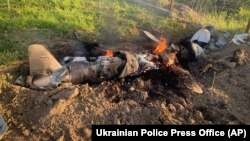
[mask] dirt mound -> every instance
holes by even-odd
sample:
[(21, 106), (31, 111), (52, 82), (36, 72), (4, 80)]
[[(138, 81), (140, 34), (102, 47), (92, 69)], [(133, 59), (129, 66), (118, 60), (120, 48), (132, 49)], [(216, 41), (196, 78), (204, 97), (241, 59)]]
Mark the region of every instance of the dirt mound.
[(191, 101), (179, 96), (170, 90), (167, 90), (163, 84), (152, 84), (151, 80), (146, 81), (138, 78), (134, 79), (106, 82), (99, 85), (94, 85), (90, 86), (87, 84), (79, 86), (63, 86), (51, 91), (43, 92), (35, 91), (17, 86), (13, 86), (12, 92), (1, 95), (5, 102), (3, 105), (6, 105), (3, 112), (10, 128), (9, 132), (6, 136), (7, 139), (17, 139), (46, 140), (57, 139), (64, 135), (65, 140), (81, 140), (89, 138), (88, 134), (92, 124), (177, 124), (197, 124), (212, 123), (206, 120), (205, 120), (202, 113), (194, 107)]
[[(96, 124), (199, 124), (250, 124), (249, 109), (249, 96), (249, 73), (250, 65), (245, 63), (242, 65), (234, 64), (232, 59), (234, 50), (240, 48), (236, 46), (231, 46), (219, 52), (214, 52), (208, 53), (208, 57), (206, 61), (198, 62), (190, 65), (191, 71), (196, 80), (202, 84), (204, 93), (199, 95), (195, 94), (190, 94), (186, 96), (181, 93), (171, 85), (172, 77), (167, 77), (160, 71), (154, 71), (135, 78), (129, 78), (113, 81), (107, 81), (100, 84), (86, 84), (74, 86), (66, 84), (56, 89), (49, 91), (36, 91), (15, 85), (11, 85), (10, 90), (0, 94), (0, 113), (6, 120), (10, 129), (4, 137), (5, 140), (80, 140), (91, 140), (91, 125)], [(122, 44), (116, 47), (117, 49), (122, 48), (134, 49), (137, 53), (143, 47), (131, 44)], [(20, 72), (20, 69), (14, 69), (11, 73), (12, 75)], [(249, 54), (249, 47), (242, 47)]]
[(203, 18), (200, 15), (187, 5), (179, 3), (175, 3), (173, 6), (173, 10), (171, 14), (171, 16), (181, 20), (188, 21), (196, 21), (198, 19)]
[[(204, 86), (204, 87), (209, 88), (211, 94), (214, 95), (213, 99), (209, 100), (212, 103), (217, 102), (217, 107), (221, 107), (215, 110), (225, 109), (218, 113), (222, 113), (226, 111), (230, 113), (230, 119), (237, 119), (240, 123), (245, 124), (250, 124), (250, 118), (249, 114), (250, 103), (249, 98), (250, 86), (248, 82), (250, 78), (249, 75), (249, 70), (250, 68), (248, 55), (250, 52), (249, 46), (239, 46), (232, 44), (225, 49), (215, 52), (209, 52), (207, 55), (207, 61), (198, 64), (192, 64), (191, 71), (196, 77)], [(200, 111), (206, 110), (204, 111), (210, 110), (216, 108), (208, 104), (204, 101), (210, 97), (206, 95), (202, 95), (198, 99), (194, 100), (194, 103), (200, 103), (197, 105), (203, 105), (207, 108)], [(221, 119), (225, 117), (216, 115), (214, 113), (215, 119)], [(238, 60), (244, 60), (243, 62)], [(198, 69), (201, 72), (197, 72)]]

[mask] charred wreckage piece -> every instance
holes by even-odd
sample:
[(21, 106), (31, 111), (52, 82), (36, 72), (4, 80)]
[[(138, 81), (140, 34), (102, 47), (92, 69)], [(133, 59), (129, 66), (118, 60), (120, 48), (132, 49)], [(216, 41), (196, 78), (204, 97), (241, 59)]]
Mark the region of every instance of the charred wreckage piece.
[[(176, 89), (180, 89), (185, 93), (203, 93), (201, 86), (194, 79), (189, 72), (181, 68), (183, 65), (183, 60), (194, 57), (191, 61), (197, 59), (197, 55), (193, 48), (192, 42), (183, 43), (184, 48), (172, 44), (169, 48), (166, 37), (162, 36), (156, 47), (153, 48), (152, 53), (144, 54), (137, 54), (127, 51), (120, 51), (114, 52), (110, 50), (107, 50), (105, 56), (91, 57), (65, 57), (61, 65), (50, 52), (42, 45), (36, 44), (29, 46), (29, 56), (30, 74), (28, 77), (20, 76), (15, 83), (27, 87), (38, 90), (44, 90), (56, 88), (61, 84), (65, 82), (70, 82), (74, 84), (79, 84), (92, 82), (93, 83), (97, 83), (102, 81), (123, 78), (129, 76), (137, 76), (150, 70), (166, 70), (165, 77), (173, 77)], [(182, 64), (178, 65), (180, 60)]]
[(154, 63), (146, 60), (140, 55), (130, 52), (125, 51), (113, 52), (112, 57), (108, 56), (90, 57), (65, 57), (63, 65), (59, 63), (51, 53), (42, 45), (35, 44), (28, 47), (29, 52), (30, 76), (26, 78), (21, 76), (16, 80), (16, 84), (24, 85), (31, 88), (40, 90), (44, 90), (57, 87), (60, 84), (64, 82), (72, 82), (73, 84), (77, 84), (89, 82), (93, 82), (94, 83), (112, 79), (123, 78), (123, 77), (136, 75), (148, 70), (152, 69), (156, 69), (157, 67)]

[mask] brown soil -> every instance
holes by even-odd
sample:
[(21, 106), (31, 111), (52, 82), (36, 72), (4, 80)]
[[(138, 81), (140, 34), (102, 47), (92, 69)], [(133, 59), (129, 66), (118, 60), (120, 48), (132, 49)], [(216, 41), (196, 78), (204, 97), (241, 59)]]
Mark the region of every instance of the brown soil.
[[(250, 78), (249, 74), (250, 66), (249, 62), (238, 65), (232, 61), (234, 52), (238, 48), (245, 49), (248, 54), (250, 53), (249, 45), (240, 47), (232, 45), (220, 51), (207, 52), (207, 60), (202, 60), (198, 62), (190, 64), (190, 70), (192, 74), (203, 87), (204, 93), (199, 95), (197, 94), (189, 94), (186, 98), (166, 80), (171, 80), (171, 78), (167, 78), (158, 71), (152, 72), (136, 78), (129, 78), (120, 80), (103, 82), (100, 84), (86, 84), (74, 86), (66, 84), (56, 89), (48, 91), (37, 91), (11, 84), (10, 89), (0, 95), (0, 115), (2, 115), (10, 128), (3, 139), (6, 140), (91, 140), (91, 125), (96, 124), (189, 124), (250, 124), (250, 117), (249, 113), (250, 105), (250, 89), (249, 84)], [(150, 48), (148, 43), (123, 43), (110, 47), (116, 50), (129, 50), (137, 52), (141, 52)], [(19, 74), (27, 74), (27, 63), (21, 63), (13, 65), (10, 70), (1, 70), (1, 73), (10, 72), (13, 76), (13, 81)], [(54, 41), (48, 40), (50, 42), (49, 46), (69, 47), (76, 42), (73, 40), (58, 40)], [(60, 45), (56, 44), (60, 42)]]

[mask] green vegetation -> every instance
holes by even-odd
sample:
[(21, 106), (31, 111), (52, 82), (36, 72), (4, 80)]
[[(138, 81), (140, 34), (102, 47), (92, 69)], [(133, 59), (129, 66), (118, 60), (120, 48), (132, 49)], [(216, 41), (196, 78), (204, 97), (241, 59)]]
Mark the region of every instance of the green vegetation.
[(10, 62), (15, 60), (24, 58), (25, 57), (27, 53), (27, 49), (26, 48), (22, 48), (18, 45), (20, 45), (19, 42), (15, 41), (12, 39), (7, 38), (5, 37), (1, 37), (0, 42), (0, 64), (5, 64), (10, 63)]
[(228, 2), (237, 7), (237, 4), (233, 4), (233, 3), (237, 3), (242, 5), (239, 10), (238, 12), (231, 12), (229, 7), (222, 10), (223, 4), (221, 0), (220, 4), (222, 5), (217, 5), (219, 4), (218, 0), (176, 0), (176, 2), (184, 3), (189, 5), (190, 7), (196, 11), (201, 14), (203, 14), (204, 19), (199, 22), (202, 24), (212, 24), (216, 26), (219, 30), (223, 31), (227, 31), (233, 33), (242, 33), (244, 30), (250, 17), (250, 0), (236, 0), (238, 1), (232, 0), (228, 0)]
[[(94, 0), (96, 1), (83, 0), (12, 0), (2, 0), (0, 3), (0, 32), (7, 34), (17, 30), (50, 29), (57, 32), (68, 33), (74, 29), (79, 29), (83, 31), (84, 35), (87, 39), (91, 37), (96, 39), (111, 38), (119, 39), (124, 38), (133, 38), (139, 35), (141, 28), (149, 28), (160, 31), (164, 31), (169, 30), (174, 32), (178, 32), (175, 26), (178, 26), (180, 30), (184, 28), (184, 25), (175, 21), (162, 16), (158, 16), (151, 11), (136, 5), (133, 3), (128, 1), (106, 0)], [(17, 47), (16, 41), (14, 41), (10, 38), (0, 38), (0, 64), (7, 63), (22, 56), (24, 54)], [(164, 25), (159, 24), (159, 21), (164, 23)]]
[[(84, 34), (83, 37), (87, 39), (92, 38), (99, 40), (105, 39), (106, 40), (110, 39), (114, 40), (134, 38), (139, 36), (140, 31), (143, 29), (152, 29), (163, 33), (167, 32), (173, 35), (186, 29), (185, 23), (181, 23), (174, 19), (170, 19), (163, 15), (158, 15), (153, 11), (144, 7), (137, 5), (129, 0), (93, 0), (95, 1), (87, 0), (0, 0), (0, 7), (0, 64), (8, 63), (14, 60), (24, 57), (27, 51), (23, 50), (18, 40), (16, 41), (8, 36), (4, 36), (3, 34), (11, 35), (13, 31), (23, 30), (48, 29), (59, 32), (63, 35), (69, 33), (74, 29), (78, 29), (82, 30)], [(242, 32), (245, 27), (250, 14), (249, 7), (243, 6), (238, 14), (228, 15), (224, 12), (218, 13), (208, 8), (213, 4), (208, 2), (203, 7), (202, 15), (204, 13), (206, 20), (189, 21), (191, 22), (195, 22), (199, 24), (213, 24), (220, 29), (224, 31), (237, 32)], [(169, 4), (169, 0), (146, 0), (157, 5), (164, 5)], [(176, 2), (181, 2), (188, 3), (188, 0), (176, 0)], [(199, 0), (191, 0), (195, 2)]]
[(11, 31), (21, 29), (43, 28), (47, 28), (60, 31), (69, 31), (73, 29), (79, 29), (83, 30), (87, 34), (94, 34), (98, 37), (102, 31), (107, 28), (112, 27), (111, 30), (116, 33), (119, 37), (129, 37), (134, 35), (138, 35), (138, 27), (160, 27), (158, 21), (163, 20), (168, 21), (167, 18), (158, 16), (148, 10), (141, 7), (137, 6), (132, 3), (128, 1), (106, 0), (98, 0), (94, 1), (84, 0), (20, 0), (10, 0), (10, 5), (8, 9), (8, 5), (7, 0), (0, 1), (0, 31)]
[[(244, 16), (239, 13), (240, 14), (231, 15), (227, 15), (227, 13), (226, 12), (222, 12), (219, 14), (215, 13), (211, 13), (206, 15), (206, 18), (210, 20), (203, 20), (202, 23), (205, 24), (211, 24), (211, 23), (220, 30), (223, 31), (227, 31), (233, 33), (242, 33), (246, 27), (248, 19), (249, 18), (244, 18)], [(242, 7), (241, 11), (246, 9), (244, 9)]]

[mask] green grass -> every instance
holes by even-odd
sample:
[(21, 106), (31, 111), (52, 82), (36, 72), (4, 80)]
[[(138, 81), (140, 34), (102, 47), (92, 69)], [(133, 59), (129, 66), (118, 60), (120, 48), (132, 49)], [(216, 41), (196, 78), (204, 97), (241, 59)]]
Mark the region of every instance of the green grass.
[(10, 0), (10, 7), (8, 10), (7, 4), (7, 0), (2, 0), (0, 3), (1, 7), (0, 18), (0, 29), (3, 30), (8, 30), (8, 31), (20, 29), (41, 28), (48, 28), (58, 30), (70, 30), (73, 28), (81, 28), (89, 32), (93, 32), (97, 29), (98, 25), (97, 19), (98, 17), (95, 11), (97, 7), (97, 2), (76, 0), (72, 1), (68, 0)]
[(91, 34), (96, 36), (97, 38), (101, 36), (103, 29), (108, 29), (121, 38), (135, 36), (139, 34), (139, 27), (147, 27), (151, 26), (154, 27), (159, 25), (159, 20), (168, 21), (167, 18), (154, 15), (151, 11), (135, 5), (128, 1), (123, 0), (119, 1), (115, 0), (97, 0), (93, 1), (85, 0), (21, 0), (10, 0), (10, 7), (8, 8), (7, 4), (7, 0), (2, 0), (0, 3), (0, 31), (11, 31), (21, 29), (43, 28), (47, 28), (56, 30), (61, 31), (69, 31), (73, 29), (80, 29), (84, 31), (87, 35)]
[[(242, 33), (246, 27), (248, 20), (250, 17), (250, 0), (243, 0), (238, 1), (234, 0), (228, 0), (231, 2), (239, 2), (241, 1), (242, 5), (239, 12), (231, 14), (227, 14), (227, 11), (219, 11), (218, 8), (220, 7), (216, 7), (216, 1), (218, 0), (175, 0), (175, 2), (179, 3), (183, 3), (188, 5), (199, 14), (202, 14), (202, 19), (199, 18), (193, 22), (204, 25), (210, 24), (215, 26), (215, 27), (221, 31), (229, 32), (233, 34), (236, 33)], [(151, 3), (153, 3), (157, 5), (162, 5), (162, 6), (170, 4), (170, 0), (145, 0)]]
[[(9, 7), (8, 4), (8, 0), (2, 0), (0, 3), (0, 33), (9, 33), (20, 30), (39, 29), (49, 29), (66, 34), (70, 32), (74, 29), (78, 29), (82, 30), (84, 34), (82, 38), (86, 39), (93, 38), (99, 40), (105, 39), (106, 40), (110, 39), (117, 40), (138, 37), (142, 29), (155, 29), (163, 32), (167, 30), (177, 32), (174, 26), (183, 27), (182, 24), (171, 20), (165, 17), (156, 15), (151, 11), (142, 7), (137, 6), (133, 3), (126, 0), (97, 0), (93, 1), (85, 0), (9, 0)], [(17, 44), (12, 39), (2, 38), (0, 40), (1, 46), (0, 52), (1, 64), (9, 62), (17, 59), (25, 53), (20, 53), (19, 48), (16, 48)], [(160, 22), (165, 24), (161, 26)]]
[[(176, 2), (184, 3), (188, 4), (197, 12), (204, 15), (202, 20), (200, 19), (195, 22), (202, 24), (202, 25), (211, 24), (221, 31), (229, 32), (233, 34), (236, 33), (242, 33), (246, 27), (248, 21), (250, 17), (250, 0), (241, 0), (242, 6), (241, 8), (240, 6), (240, 10), (238, 13), (234, 13), (228, 14), (227, 11), (219, 11), (218, 8), (220, 7), (216, 7), (216, 0), (176, 0)], [(233, 2), (238, 2), (240, 1), (230, 0), (228, 1)]]
[(242, 15), (239, 14), (233, 15), (228, 16), (227, 13), (223, 12), (219, 14), (215, 13), (211, 13), (206, 15), (206, 19), (209, 19), (207, 20), (202, 20), (201, 23), (204, 24), (211, 24), (215, 26), (215, 27), (221, 31), (225, 31), (229, 32), (233, 34), (238, 33), (243, 33), (246, 27), (248, 20), (248, 18), (243, 18)]
[(26, 48), (22, 48), (18, 45), (20, 45), (20, 43), (11, 39), (5, 37), (1, 37), (0, 42), (0, 65), (5, 64), (7, 64), (13, 61), (20, 59), (22, 59), (27, 56), (27, 50)]
[[(48, 29), (59, 32), (63, 35), (69, 33), (74, 29), (80, 29), (84, 32), (83, 39), (93, 38), (97, 40), (110, 40), (114, 41), (122, 39), (133, 39), (139, 36), (142, 29), (152, 29), (164, 33), (168, 32), (173, 36), (177, 33), (181, 33), (186, 27), (184, 23), (181, 23), (176, 20), (170, 19), (162, 15), (158, 15), (153, 11), (144, 7), (136, 5), (129, 0), (52, 0), (0, 0), (0, 34), (11, 33), (14, 31), (36, 29)], [(206, 20), (190, 21), (191, 22), (195, 22), (199, 24), (213, 24), (220, 29), (224, 31), (237, 32), (241, 32), (245, 27), (247, 19), (249, 16), (249, 9), (246, 8), (242, 8), (241, 12), (237, 15), (230, 17), (223, 13), (206, 13)], [(20, 47), (18, 42), (10, 38), (4, 37), (6, 38), (0, 38), (0, 64), (7, 63), (26, 56), (26, 52)], [(167, 0), (156, 0), (154, 1), (150, 0), (157, 5), (163, 5), (168, 3)], [(176, 0), (179, 1), (188, 2), (185, 0)]]
[(206, 16), (205, 16), (207, 20), (203, 20), (202, 24), (212, 24), (216, 26), (219, 30), (223, 31), (227, 31), (233, 33), (231, 34), (238, 33), (243, 33), (246, 27), (248, 21), (250, 17), (250, 6), (248, 5), (243, 5), (238, 13), (230, 14), (229, 15), (225, 12), (214, 12), (206, 13)]
[[(129, 1), (131, 0), (97, 0), (93, 1), (85, 0), (9, 0), (9, 7), (8, 4), (8, 0), (0, 0), (0, 31), (2, 32), (22, 29), (47, 28), (59, 31), (66, 32), (70, 31), (73, 29), (82, 29), (87, 36), (93, 36), (98, 39), (103, 38), (107, 32), (121, 38), (133, 37), (139, 35), (140, 29), (143, 28), (151, 28), (159, 30), (167, 30), (175, 28), (173, 21), (163, 16), (156, 15), (155, 13), (150, 10), (134, 4)], [(213, 24), (223, 30), (236, 32), (238, 30), (242, 30), (247, 21), (250, 12), (249, 7), (242, 8), (241, 12), (235, 16), (228, 17), (225, 13), (215, 13), (208, 9), (208, 7), (213, 7), (214, 0), (209, 1), (203, 0), (191, 0), (191, 2), (186, 0), (176, 0), (177, 2), (194, 3), (196, 8), (203, 9), (202, 12), (206, 11), (210, 11), (210, 13), (206, 13), (206, 20), (195, 21), (201, 24)], [(156, 0), (152, 2), (158, 5), (169, 3), (168, 0)], [(180, 23), (174, 21), (177, 27), (182, 27)], [(146, 0), (149, 1), (153, 0)]]

